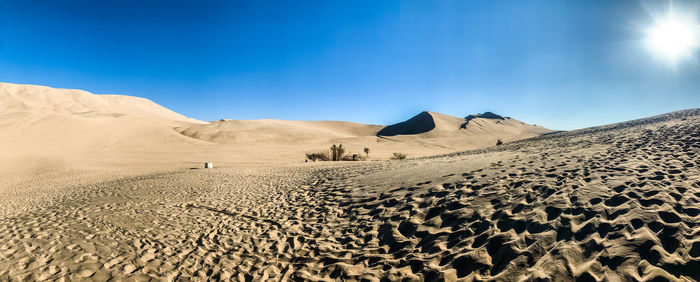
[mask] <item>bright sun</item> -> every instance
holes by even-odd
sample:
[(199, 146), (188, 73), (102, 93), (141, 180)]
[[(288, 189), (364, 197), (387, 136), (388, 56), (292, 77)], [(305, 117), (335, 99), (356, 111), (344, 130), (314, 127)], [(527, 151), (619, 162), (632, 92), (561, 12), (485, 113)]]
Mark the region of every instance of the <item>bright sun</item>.
[(683, 15), (675, 13), (670, 9), (667, 14), (654, 19), (653, 25), (646, 30), (646, 44), (656, 55), (670, 63), (675, 65), (680, 59), (693, 59), (697, 48), (700, 47), (700, 24), (697, 23), (693, 16), (689, 15)]

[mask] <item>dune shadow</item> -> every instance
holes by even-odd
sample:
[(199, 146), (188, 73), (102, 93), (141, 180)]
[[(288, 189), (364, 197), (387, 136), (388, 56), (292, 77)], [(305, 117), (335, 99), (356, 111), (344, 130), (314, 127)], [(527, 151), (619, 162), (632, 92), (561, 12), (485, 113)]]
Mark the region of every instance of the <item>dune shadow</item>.
[(431, 131), (436, 127), (435, 122), (431, 114), (425, 111), (424, 111), (406, 121), (384, 127), (375, 135), (380, 136), (412, 135), (419, 134)]
[(486, 112), (482, 114), (471, 115), (471, 114), (464, 118), (465, 122), (460, 126), (460, 128), (465, 129), (467, 125), (472, 119), (477, 118), (492, 119), (505, 120), (505, 118), (501, 116), (491, 112), (486, 111), (488, 112)]

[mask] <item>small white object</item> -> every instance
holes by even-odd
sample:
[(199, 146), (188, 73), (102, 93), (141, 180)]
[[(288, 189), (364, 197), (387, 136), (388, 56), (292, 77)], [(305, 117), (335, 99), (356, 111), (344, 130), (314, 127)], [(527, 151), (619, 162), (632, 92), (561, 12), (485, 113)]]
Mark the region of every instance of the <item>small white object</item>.
[(213, 163), (211, 162), (205, 162), (204, 167), (205, 168), (213, 168)]

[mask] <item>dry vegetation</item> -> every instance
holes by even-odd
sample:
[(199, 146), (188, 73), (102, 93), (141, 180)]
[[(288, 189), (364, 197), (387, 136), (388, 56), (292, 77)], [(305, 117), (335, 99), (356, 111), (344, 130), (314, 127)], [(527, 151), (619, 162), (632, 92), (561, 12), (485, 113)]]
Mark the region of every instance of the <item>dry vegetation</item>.
[(306, 159), (312, 161), (329, 161), (330, 159), (329, 153), (327, 152), (313, 152), (309, 153), (306, 153)]
[(345, 153), (345, 149), (342, 144), (337, 145), (333, 144), (330, 148), (330, 151), (320, 152), (313, 152), (305, 153), (306, 159), (312, 161), (363, 161), (368, 158), (369, 148), (364, 148), (365, 156), (359, 153), (350, 155)]
[(398, 152), (394, 152), (392, 157), (390, 158), (393, 160), (402, 160), (406, 158), (407, 156), (406, 154)]

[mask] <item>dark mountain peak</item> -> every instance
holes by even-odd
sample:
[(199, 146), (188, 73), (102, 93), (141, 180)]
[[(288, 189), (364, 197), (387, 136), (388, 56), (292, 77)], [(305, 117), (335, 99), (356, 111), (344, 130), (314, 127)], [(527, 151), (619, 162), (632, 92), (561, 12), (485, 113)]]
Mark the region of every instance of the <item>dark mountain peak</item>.
[(469, 122), (468, 121), (474, 118), (496, 119), (504, 120), (505, 118), (499, 115), (492, 112), (488, 112), (488, 111), (481, 114), (467, 115), (469, 116), (465, 117), (465, 121)]
[(480, 114), (475, 114), (473, 115), (471, 114), (464, 118), (465, 122), (461, 125), (461, 128), (466, 128), (466, 127), (469, 122), (470, 121), (475, 118), (494, 119), (505, 120), (505, 118), (492, 112), (487, 112)]
[(429, 111), (423, 111), (410, 119), (396, 124), (390, 125), (380, 130), (377, 134), (379, 136), (410, 135), (425, 133), (435, 128), (435, 123), (433, 117)]

